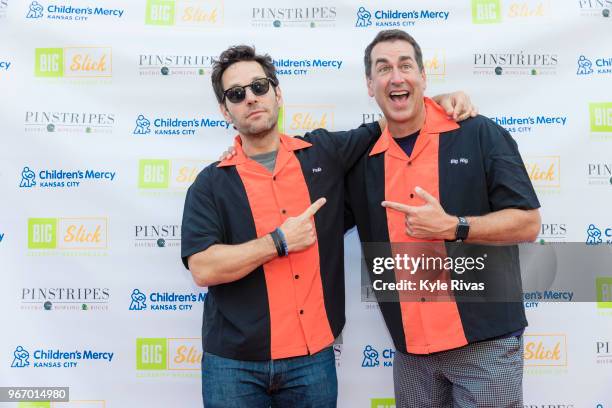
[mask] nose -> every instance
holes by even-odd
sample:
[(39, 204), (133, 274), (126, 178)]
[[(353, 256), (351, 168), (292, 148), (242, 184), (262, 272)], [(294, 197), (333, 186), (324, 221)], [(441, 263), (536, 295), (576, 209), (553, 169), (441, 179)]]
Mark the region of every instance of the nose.
[(392, 84), (398, 84), (404, 81), (400, 71), (398, 67), (394, 67), (392, 71), (391, 80)]
[(247, 87), (245, 90), (245, 100), (248, 105), (252, 104), (256, 102), (258, 97), (255, 95), (250, 87)]

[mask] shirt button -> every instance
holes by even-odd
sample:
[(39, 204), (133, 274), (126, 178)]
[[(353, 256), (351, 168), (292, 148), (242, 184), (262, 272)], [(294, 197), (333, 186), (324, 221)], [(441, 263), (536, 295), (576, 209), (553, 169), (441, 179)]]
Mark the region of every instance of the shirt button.
[(281, 212), (282, 214), (286, 214), (286, 210), (284, 209), (282, 209)]
[(410, 161), (406, 164), (409, 166), (413, 165), (412, 164), (412, 162)]
[(273, 181), (277, 180), (276, 179), (276, 176), (273, 176)]
[(299, 312), (300, 314), (304, 314), (304, 310), (300, 310)]
[(414, 198), (414, 194), (412, 192), (410, 195), (410, 198)]
[(294, 277), (295, 279), (299, 279), (299, 275), (296, 274)]

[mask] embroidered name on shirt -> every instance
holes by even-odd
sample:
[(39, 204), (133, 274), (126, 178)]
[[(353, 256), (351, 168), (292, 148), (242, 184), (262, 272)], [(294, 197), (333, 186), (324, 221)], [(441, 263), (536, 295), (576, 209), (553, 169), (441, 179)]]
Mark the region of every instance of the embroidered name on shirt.
[(469, 163), (469, 159), (467, 158), (460, 158), (458, 159), (450, 159), (450, 164), (456, 165), (461, 164), (467, 165)]
[(314, 173), (318, 173), (322, 172), (322, 168), (320, 167), (316, 167), (318, 168), (313, 168), (312, 171)]

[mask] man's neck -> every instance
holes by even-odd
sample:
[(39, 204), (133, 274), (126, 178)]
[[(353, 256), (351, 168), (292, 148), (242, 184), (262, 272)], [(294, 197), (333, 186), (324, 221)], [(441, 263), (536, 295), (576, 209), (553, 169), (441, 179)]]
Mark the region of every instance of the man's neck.
[(395, 138), (399, 138), (407, 136), (415, 133), (419, 131), (423, 126), (425, 122), (426, 110), (424, 104), (423, 105), (419, 112), (417, 113), (416, 118), (407, 122), (396, 122), (388, 121), (388, 126), (391, 136)]
[(240, 134), (240, 136), (242, 143), (242, 148), (246, 156), (252, 156), (267, 153), (278, 150), (280, 141), (280, 134), (276, 127), (264, 135), (251, 136), (247, 136)]

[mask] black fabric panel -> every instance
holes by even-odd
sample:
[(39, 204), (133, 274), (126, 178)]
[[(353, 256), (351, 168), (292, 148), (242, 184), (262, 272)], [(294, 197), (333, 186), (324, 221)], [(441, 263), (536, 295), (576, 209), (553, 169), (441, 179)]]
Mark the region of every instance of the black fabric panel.
[[(439, 145), (439, 178), (440, 203), (447, 213), (460, 216), (479, 216), (507, 208), (533, 209), (540, 206), (521, 159), (516, 144), (505, 130), (486, 118), (479, 116), (461, 122), (459, 129), (441, 134)], [(475, 257), (487, 254), (484, 271), (468, 271), (460, 278), (467, 282), (484, 282), (485, 291), (477, 302), (470, 302), (469, 295), (455, 292), (458, 307), (467, 340), (471, 342), (492, 338), (518, 330), (527, 325), (523, 304), (518, 247), (511, 245), (500, 247), (476, 245), (447, 244), (448, 255), (452, 257)]]
[(320, 270), (326, 314), (334, 337), (340, 336), (345, 323), (345, 297), (344, 274), (344, 227), (343, 223), (344, 201), (344, 168), (341, 161), (337, 160), (331, 139), (327, 139), (323, 136), (314, 141), (313, 146), (306, 149), (302, 149), (295, 152), (303, 173), (309, 193), (311, 203), (323, 197), (327, 200), (326, 204), (316, 213), (314, 217), (318, 243)]
[[(266, 284), (263, 268), (259, 267), (243, 278), (236, 281), (209, 287), (204, 306), (202, 334), (203, 350), (222, 357), (245, 360), (269, 360), (271, 356), (270, 315)], [(235, 166), (211, 168), (210, 185), (213, 189), (214, 205), (224, 228), (220, 244), (240, 244), (257, 238), (255, 225), (244, 185)]]
[[(362, 244), (377, 242), (389, 242), (389, 235), (386, 210), (380, 203), (385, 200), (385, 184), (380, 181), (385, 179), (384, 166), (384, 153), (372, 156), (364, 156), (347, 175), (347, 203), (350, 207), (350, 212), (356, 224)], [(406, 352), (406, 341), (403, 329), (401, 310), (398, 293), (394, 299), (387, 292), (385, 302), (379, 302), (379, 306), (397, 350)], [(380, 275), (373, 274), (371, 270), (367, 270), (370, 283), (379, 278), (385, 282), (396, 282), (395, 273), (387, 271)], [(368, 247), (362, 245), (366, 262), (371, 265), (371, 258), (375, 255), (368, 251)], [(376, 256), (391, 256), (391, 248), (387, 245), (388, 253), (377, 252)]]

